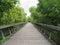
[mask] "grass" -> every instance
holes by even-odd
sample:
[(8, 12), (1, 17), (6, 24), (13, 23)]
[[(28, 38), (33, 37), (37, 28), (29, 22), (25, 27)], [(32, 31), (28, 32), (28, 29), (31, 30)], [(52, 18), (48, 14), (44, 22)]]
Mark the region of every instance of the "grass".
[(1, 40), (2, 42), (3, 43), (4, 43), (8, 40), (10, 36), (8, 36)]
[(3, 43), (4, 43), (9, 39), (5, 38), (1, 40), (2, 42)]

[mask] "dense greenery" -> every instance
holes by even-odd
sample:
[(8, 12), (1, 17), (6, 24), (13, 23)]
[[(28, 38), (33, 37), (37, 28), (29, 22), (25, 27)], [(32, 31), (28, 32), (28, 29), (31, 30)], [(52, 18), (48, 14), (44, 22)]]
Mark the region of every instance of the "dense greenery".
[[(51, 25), (60, 26), (60, 0), (38, 0), (39, 2), (37, 6), (38, 7), (32, 7), (30, 8), (31, 16), (29, 19), (29, 21), (34, 23), (34, 22), (37, 23), (41, 23), (45, 24), (43, 23)], [(39, 28), (40, 30), (39, 31), (43, 33), (49, 38), (51, 35), (51, 40), (53, 40), (56, 44), (60, 45), (60, 31), (59, 31), (55, 29), (53, 28), (55, 27), (50, 28), (50, 26), (47, 26), (36, 24)], [(58, 27), (57, 29), (59, 29)], [(32, 21), (32, 20), (33, 20), (34, 21)], [(40, 29), (40, 27), (41, 27), (41, 28)]]
[[(17, 32), (17, 30), (21, 28), (24, 24), (23, 24), (20, 22), (25, 22), (26, 20), (26, 13), (25, 13), (23, 8), (19, 6), (18, 7), (19, 0), (0, 0), (0, 26), (3, 25), (8, 25), (16, 23), (16, 24), (20, 23), (21, 23), (21, 24), (12, 26), (11, 27), (7, 27), (0, 30), (0, 44), (2, 42), (3, 43), (8, 40), (10, 36), (16, 32)], [(3, 34), (3, 35), (2, 36), (2, 34)]]
[(20, 1), (18, 0), (0, 0), (0, 25), (6, 24), (4, 25), (9, 24), (15, 23), (22, 22), (26, 21), (26, 15), (23, 8), (18, 6), (17, 7), (17, 3)]
[(54, 1), (50, 0), (38, 0), (39, 2), (37, 6), (38, 7), (32, 7), (30, 8), (31, 16), (34, 20), (36, 22), (43, 23), (56, 25), (60, 24), (60, 0), (52, 0)]

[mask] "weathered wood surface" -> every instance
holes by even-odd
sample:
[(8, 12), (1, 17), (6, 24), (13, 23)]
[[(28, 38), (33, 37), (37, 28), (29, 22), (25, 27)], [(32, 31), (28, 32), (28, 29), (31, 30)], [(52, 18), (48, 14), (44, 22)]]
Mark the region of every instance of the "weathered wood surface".
[(20, 25), (21, 24), (25, 24), (23, 23), (17, 23), (13, 24), (7, 25), (0, 26), (0, 29), (7, 28), (13, 26)]
[(52, 25), (45, 24), (39, 23), (37, 23), (35, 24), (39, 25), (50, 28), (55, 30), (60, 31), (60, 27)]
[(46, 39), (34, 26), (33, 24), (29, 23), (27, 24), (15, 34), (9, 39), (11, 40), (9, 40), (5, 43), (2, 45), (54, 45)]

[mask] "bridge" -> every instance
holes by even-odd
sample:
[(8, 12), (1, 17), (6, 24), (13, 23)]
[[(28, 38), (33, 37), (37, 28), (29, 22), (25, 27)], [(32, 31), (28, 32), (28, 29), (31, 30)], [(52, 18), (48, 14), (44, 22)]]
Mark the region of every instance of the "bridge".
[[(25, 22), (24, 25), (22, 26), (22, 28), (20, 28), (21, 26), (20, 25), (23, 25), (19, 23), (18, 24), (9, 25), (4, 27), (5, 30), (6, 30), (5, 28), (9, 29), (9, 34), (12, 35), (9, 39), (9, 40), (8, 40), (1, 45), (58, 45), (60, 43), (58, 42), (59, 40), (57, 41), (57, 40), (54, 40), (54, 39), (57, 39), (55, 38), (53, 39), (53, 34), (52, 33), (49, 33), (49, 32), (51, 32), (51, 31), (49, 31), (49, 32), (48, 31), (46, 31), (46, 26), (50, 27), (50, 28), (53, 28), (54, 26), (51, 26), (52, 25), (40, 24), (40, 25), (39, 24), (32, 24), (32, 23), (28, 23), (26, 24)], [(11, 29), (13, 29), (13, 26), (16, 26), (19, 27), (17, 31), (15, 29), (16, 27), (14, 29), (13, 31)], [(3, 34), (4, 31), (1, 30), (0, 32), (2, 32), (2, 37), (5, 38), (5, 35)], [(54, 27), (55, 31), (54, 32), (57, 33), (57, 32), (55, 32), (57, 28), (57, 31), (59, 31), (59, 29), (56, 27), (56, 29)], [(12, 35), (12, 33), (14, 34)], [(60, 39), (59, 37), (58, 39)], [(19, 25), (19, 26), (16, 25)], [(52, 30), (52, 29), (49, 29)], [(49, 34), (47, 35), (47, 34)], [(2, 28), (3, 29), (3, 28)], [(8, 31), (7, 31), (8, 32)], [(14, 32), (14, 33), (13, 32)], [(48, 33), (47, 33), (48, 32)], [(5, 33), (6, 34), (6, 33)], [(46, 35), (46, 36), (45, 36)], [(52, 39), (52, 40), (51, 40)]]

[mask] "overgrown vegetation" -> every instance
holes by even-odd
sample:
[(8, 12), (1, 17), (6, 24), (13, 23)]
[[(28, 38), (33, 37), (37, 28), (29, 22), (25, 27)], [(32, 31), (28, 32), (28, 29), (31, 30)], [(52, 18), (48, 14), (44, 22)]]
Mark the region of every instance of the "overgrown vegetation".
[(52, 0), (54, 1), (50, 0), (38, 0), (39, 2), (37, 6), (38, 7), (32, 7), (30, 8), (31, 16), (34, 20), (34, 22), (41, 23), (50, 24), (55, 25), (59, 25), (60, 23), (60, 0)]
[[(18, 4), (20, 0), (0, 0), (0, 27), (2, 25), (8, 25), (16, 23), (26, 22), (26, 13), (25, 13), (23, 8), (19, 6), (18, 5)], [(15, 26), (10, 26), (14, 28), (11, 29), (12, 28), (6, 27), (6, 30), (5, 28), (1, 29), (0, 30), (0, 41), (1, 39), (0, 43), (4, 43), (5, 42), (9, 39), (10, 35), (10, 33), (8, 32), (11, 32), (13, 35), (12, 31), (13, 33), (14, 31), (13, 29), (17, 28), (16, 30), (15, 31), (19, 30), (18, 29), (19, 26), (20, 28), (20, 26), (23, 27), (21, 25), (23, 25), (23, 24), (20, 25), (15, 27), (15, 28), (13, 27)], [(4, 35), (5, 38), (3, 38)], [(3, 32), (3, 36), (2, 34)], [(3, 27), (4, 26), (2, 26), (2, 27)], [(2, 31), (2, 32), (1, 33), (1, 31)], [(9, 30), (10, 30), (10, 31), (9, 31)]]
[[(43, 24), (55, 25), (55, 26), (60, 26), (60, 0), (38, 0), (39, 2), (38, 4), (37, 7), (32, 7), (30, 8), (31, 16), (30, 19), (32, 19), (32, 20), (29, 21), (34, 23), (34, 22), (39, 24), (39, 23), (43, 23)], [(39, 26), (39, 28), (42, 27), (41, 31), (42, 30), (42, 33), (44, 31), (47, 33), (45, 35), (49, 36), (49, 32), (52, 36), (51, 37), (52, 37), (52, 39), (55, 43), (57, 43), (58, 45), (60, 45), (60, 31), (57, 30), (51, 29), (45, 26), (45, 27), (44, 26), (43, 27), (42, 26)], [(53, 28), (55, 28), (53, 27)], [(32, 18), (33, 18), (33, 19)], [(33, 20), (33, 21), (32, 20)], [(46, 28), (46, 29), (45, 29)]]
[(27, 21), (26, 20), (26, 15), (23, 8), (19, 6), (18, 5), (19, 0), (0, 0), (0, 25), (4, 25), (16, 23), (23, 22)]

